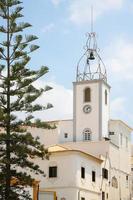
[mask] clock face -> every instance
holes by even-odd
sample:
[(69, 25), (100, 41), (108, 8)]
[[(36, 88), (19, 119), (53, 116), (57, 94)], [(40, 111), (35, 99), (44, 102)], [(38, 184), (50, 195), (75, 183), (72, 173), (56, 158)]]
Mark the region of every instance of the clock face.
[(86, 105), (83, 107), (83, 111), (86, 113), (90, 113), (92, 109), (90, 105)]

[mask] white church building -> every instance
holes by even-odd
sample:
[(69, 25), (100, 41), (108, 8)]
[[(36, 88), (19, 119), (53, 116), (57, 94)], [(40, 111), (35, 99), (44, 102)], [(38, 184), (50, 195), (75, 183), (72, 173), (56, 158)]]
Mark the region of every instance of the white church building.
[(41, 141), (48, 149), (50, 153), (49, 160), (35, 160), (46, 173), (46, 177), (34, 177), (40, 182), (39, 186), (40, 192), (40, 200), (44, 200), (43, 191), (54, 191), (56, 195), (56, 200), (131, 200), (132, 194), (130, 183), (131, 167), (131, 147), (130, 136), (132, 129), (127, 124), (120, 120), (114, 120), (110, 119), (110, 87), (107, 81), (107, 75), (105, 66), (98, 52), (95, 33), (91, 32), (88, 36), (85, 53), (80, 60), (77, 67), (76, 80), (73, 84), (73, 119), (63, 120), (50, 122), (48, 123), (56, 125), (56, 129), (48, 130), (32, 127), (28, 127), (28, 130), (35, 136), (39, 135)]

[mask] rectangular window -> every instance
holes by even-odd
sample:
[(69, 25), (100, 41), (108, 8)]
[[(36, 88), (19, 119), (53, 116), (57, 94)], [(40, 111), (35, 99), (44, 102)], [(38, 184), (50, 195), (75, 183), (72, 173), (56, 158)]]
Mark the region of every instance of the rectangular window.
[(83, 178), (84, 180), (85, 176), (85, 168), (83, 167), (81, 167), (81, 178)]
[(84, 140), (86, 141), (90, 141), (91, 139), (91, 133), (85, 132), (84, 135)]
[(68, 138), (68, 133), (64, 133), (64, 138)]
[(113, 132), (109, 132), (110, 137), (111, 136), (116, 134)]
[(85, 198), (83, 197), (81, 197), (81, 200), (85, 200)]
[(108, 170), (106, 168), (102, 168), (102, 174), (103, 178), (108, 179)]
[(105, 105), (107, 105), (107, 96), (108, 98), (107, 90), (105, 90)]
[(90, 102), (91, 100), (91, 89), (90, 88), (86, 88), (84, 91), (84, 101), (86, 102)]
[(105, 192), (102, 192), (102, 200), (105, 200)]
[(123, 137), (121, 132), (120, 137), (120, 141), (121, 147), (123, 142)]
[(108, 193), (106, 193), (106, 199), (108, 199)]
[(49, 178), (53, 178), (57, 177), (57, 166), (53, 166), (49, 167)]
[(126, 175), (126, 186), (128, 189), (128, 175)]
[(92, 182), (95, 182), (96, 180), (96, 172), (94, 171), (92, 171)]

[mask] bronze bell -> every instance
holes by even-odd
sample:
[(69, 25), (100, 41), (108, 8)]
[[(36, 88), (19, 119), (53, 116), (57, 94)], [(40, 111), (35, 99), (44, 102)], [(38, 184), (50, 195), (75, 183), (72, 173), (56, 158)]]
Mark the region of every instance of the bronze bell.
[(90, 60), (94, 60), (95, 59), (93, 51), (90, 52), (90, 57), (89, 58)]

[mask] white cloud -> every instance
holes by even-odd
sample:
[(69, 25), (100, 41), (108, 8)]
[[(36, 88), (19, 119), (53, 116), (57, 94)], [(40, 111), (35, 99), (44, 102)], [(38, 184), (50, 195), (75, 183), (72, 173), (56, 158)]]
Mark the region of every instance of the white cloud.
[(45, 33), (49, 32), (53, 30), (55, 26), (54, 23), (51, 23), (47, 25), (42, 29), (43, 34), (44, 33)]
[(72, 90), (68, 89), (61, 85), (51, 82), (45, 83), (47, 82), (39, 81), (40, 80), (36, 81), (35, 86), (40, 87), (47, 85), (48, 85), (54, 88), (53, 89), (43, 94), (37, 101), (37, 103), (44, 104), (44, 105), (47, 103), (52, 103), (53, 106), (55, 106), (51, 109), (35, 113), (36, 118), (40, 118), (43, 120), (51, 120), (66, 119), (70, 119), (72, 118), (73, 106), (73, 94)]
[(61, 0), (51, 0), (54, 5), (57, 6), (63, 1)]
[(119, 97), (115, 99), (111, 102), (110, 108), (111, 112), (111, 118), (119, 118), (120, 114), (122, 115), (122, 113), (125, 113), (125, 109), (126, 99), (123, 97)]
[(127, 99), (124, 97), (118, 97), (112, 101), (110, 106), (111, 116), (110, 114), (111, 119), (120, 119), (122, 120), (131, 126), (132, 126), (132, 124), (133, 114), (128, 110), (127, 109), (128, 99)]
[(90, 18), (91, 14), (90, 13), (91, 7), (93, 4), (94, 8), (94, 20), (101, 15), (110, 10), (116, 9), (120, 9), (122, 7), (123, 3), (124, 0), (81, 0), (74, 0), (72, 1), (71, 1), (69, 9), (70, 13), (70, 20), (76, 24), (82, 24), (90, 22)]
[(133, 42), (125, 39), (120, 38), (116, 40), (111, 42), (111, 44), (104, 50), (105, 52), (106, 57), (105, 62), (107, 66), (107, 68), (110, 74), (113, 74), (114, 79), (115, 78), (117, 77), (117, 80), (129, 80), (133, 79)]

